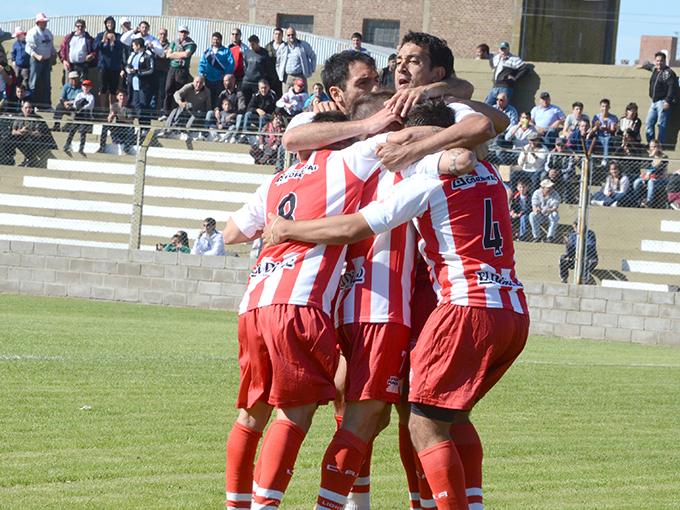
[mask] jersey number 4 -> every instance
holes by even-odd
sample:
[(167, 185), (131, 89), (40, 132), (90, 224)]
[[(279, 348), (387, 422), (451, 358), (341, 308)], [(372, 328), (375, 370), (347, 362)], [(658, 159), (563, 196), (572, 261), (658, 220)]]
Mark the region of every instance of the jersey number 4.
[(297, 205), (297, 198), (296, 194), (291, 192), (279, 202), (277, 209), (277, 215), (289, 220), (295, 220), (294, 215), (295, 210)]
[(484, 249), (494, 249), (494, 256), (502, 256), (503, 239), (500, 232), (499, 223), (493, 220), (493, 205), (491, 199), (485, 199), (484, 202), (485, 209), (484, 216), (484, 228), (483, 245)]

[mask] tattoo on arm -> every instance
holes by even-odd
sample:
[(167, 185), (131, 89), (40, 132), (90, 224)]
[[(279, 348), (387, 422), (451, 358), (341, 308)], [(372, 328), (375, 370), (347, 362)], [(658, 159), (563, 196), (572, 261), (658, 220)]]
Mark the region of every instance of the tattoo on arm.
[(442, 131), (443, 131), (444, 128), (436, 126), (432, 126), (432, 130), (433, 134), (436, 134)]
[(448, 151), (447, 150), (447, 154), (449, 159), (449, 165), (447, 170), (447, 174), (459, 177), (461, 174), (457, 167), (457, 161), (460, 156), (468, 150), (464, 149), (455, 148)]

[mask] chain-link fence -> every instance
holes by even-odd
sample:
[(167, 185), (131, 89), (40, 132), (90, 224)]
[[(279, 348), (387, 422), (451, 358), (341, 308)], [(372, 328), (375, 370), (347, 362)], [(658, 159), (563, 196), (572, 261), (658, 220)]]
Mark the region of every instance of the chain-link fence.
[[(221, 125), (216, 119), (196, 118), (191, 122), (163, 125), (154, 120), (149, 126), (74, 119), (68, 114), (55, 121), (53, 112), (24, 113), (0, 117), (0, 222), (3, 239), (39, 241), (104, 247), (153, 249), (166, 244), (181, 231), (186, 232), (191, 247), (208, 216), (216, 219), (218, 231), (223, 228), (231, 212), (237, 210), (268, 176), (287, 165), (286, 154), (280, 144), (281, 133), (266, 129), (271, 123), (265, 123), (262, 132), (256, 118), (245, 132), (242, 124)], [(492, 148), (488, 159), (498, 166), (506, 182), (513, 219), (518, 275), (526, 281), (575, 281), (571, 268), (578, 253), (576, 219), (584, 217), (596, 240), (582, 232), (585, 242), (583, 282), (607, 285), (660, 285), (673, 290), (680, 282), (680, 181), (680, 160), (650, 156), (646, 148), (610, 146), (614, 148), (607, 156), (595, 152), (590, 159), (590, 181), (584, 186), (582, 178), (586, 156), (565, 146), (551, 151), (546, 148), (534, 151)], [(532, 203), (547, 182), (560, 199), (555, 213), (535, 214)]]

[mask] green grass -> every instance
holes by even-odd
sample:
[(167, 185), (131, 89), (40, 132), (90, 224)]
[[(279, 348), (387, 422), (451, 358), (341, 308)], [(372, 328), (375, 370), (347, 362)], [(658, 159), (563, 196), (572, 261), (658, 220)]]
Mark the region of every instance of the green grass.
[[(0, 308), (0, 509), (224, 508), (224, 450), (227, 436), (236, 415), (234, 405), (238, 383), (235, 313), (1, 295)], [(520, 359), (496, 388), (477, 407), (472, 416), (485, 446), (484, 475), (486, 509), (678, 509), (680, 500), (680, 349), (596, 342), (532, 337)], [(295, 475), (281, 509), (308, 509), (313, 506), (319, 478), (319, 463), (335, 425), (328, 405), (319, 411), (296, 465)], [(392, 424), (376, 442), (372, 475), (373, 509), (408, 509), (405, 480), (398, 456), (396, 427)]]

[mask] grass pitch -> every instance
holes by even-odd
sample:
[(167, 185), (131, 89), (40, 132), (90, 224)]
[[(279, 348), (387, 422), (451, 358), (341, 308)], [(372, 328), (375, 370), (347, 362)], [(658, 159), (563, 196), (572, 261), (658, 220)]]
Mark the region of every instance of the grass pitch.
[[(237, 412), (233, 408), (239, 379), (238, 375), (235, 313), (2, 295), (0, 305), (0, 509), (109, 509), (224, 508), (224, 444)], [(532, 337), (520, 359), (491, 393), (477, 405), (473, 418), (485, 446), (484, 477), (486, 509), (678, 509), (680, 500), (680, 349), (587, 341)], [(329, 406), (320, 409), (297, 462), (295, 475), (281, 509), (312, 509), (319, 478), (319, 463), (335, 427)], [(398, 456), (396, 426), (392, 425), (376, 441), (372, 475), (373, 509), (408, 509), (405, 480)]]

